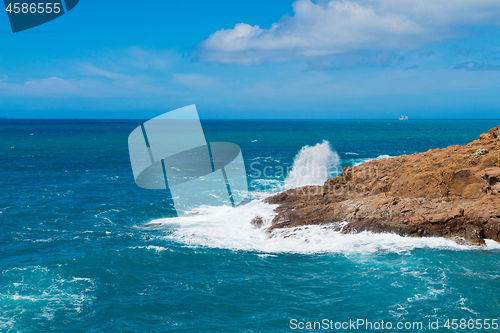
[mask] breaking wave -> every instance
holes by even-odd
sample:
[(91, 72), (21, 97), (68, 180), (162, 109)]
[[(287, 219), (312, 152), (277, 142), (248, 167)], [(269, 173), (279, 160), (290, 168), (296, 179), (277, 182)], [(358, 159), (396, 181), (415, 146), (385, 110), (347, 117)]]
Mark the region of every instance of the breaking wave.
[[(390, 233), (377, 234), (369, 232), (364, 232), (357, 234), (341, 234), (342, 223), (333, 223), (329, 225), (315, 225), (275, 230), (269, 234), (267, 230), (275, 214), (274, 209), (278, 206), (268, 204), (255, 200), (245, 205), (234, 208), (228, 207), (203, 207), (193, 216), (155, 220), (151, 223), (161, 224), (167, 231), (163, 239), (182, 243), (191, 246), (199, 246), (234, 250), (255, 251), (265, 253), (302, 253), (306, 254), (315, 253), (362, 253), (387, 252), (402, 253), (421, 248), (435, 248), (457, 250), (478, 249), (480, 248), (457, 244), (454, 240), (434, 237), (425, 238), (405, 237)], [(263, 219), (263, 224), (259, 229), (250, 223), (257, 215)], [(487, 249), (500, 249), (500, 244), (493, 241), (487, 240)]]
[(313, 146), (304, 146), (297, 155), (294, 160), (293, 166), (285, 181), (284, 185), (286, 189), (294, 188), (309, 185), (323, 185), (326, 180), (334, 173), (338, 173), (340, 166), (340, 159), (336, 152), (332, 151), (329, 141), (324, 141)]
[[(419, 248), (433, 248), (462, 250), (479, 248), (459, 244), (449, 239), (431, 237), (425, 238), (404, 237), (394, 234), (378, 234), (367, 232), (356, 234), (341, 234), (342, 223), (333, 221), (330, 225), (315, 225), (286, 229), (280, 229), (269, 233), (267, 229), (276, 215), (274, 209), (278, 206), (265, 203), (262, 199), (273, 193), (253, 193), (254, 200), (234, 208), (226, 206), (212, 207), (201, 207), (187, 216), (150, 221), (149, 226), (165, 228), (166, 235), (162, 238), (191, 246), (199, 246), (237, 250), (257, 251), (263, 253), (323, 253), (327, 252), (342, 253), (371, 253), (379, 251), (400, 253)], [(331, 148), (329, 142), (325, 141), (314, 146), (304, 146), (295, 157), (291, 172), (281, 185), (284, 189), (307, 185), (322, 185), (340, 166), (339, 156)], [(487, 249), (500, 249), (500, 244), (487, 240)], [(262, 217), (263, 225), (256, 227), (250, 222), (256, 217)], [(391, 158), (387, 154), (375, 159)]]

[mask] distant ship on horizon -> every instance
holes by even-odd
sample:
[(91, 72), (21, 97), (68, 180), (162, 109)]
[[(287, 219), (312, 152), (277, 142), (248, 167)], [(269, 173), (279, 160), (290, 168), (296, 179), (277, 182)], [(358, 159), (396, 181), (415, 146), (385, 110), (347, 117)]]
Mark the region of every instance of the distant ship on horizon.
[(398, 117), (398, 120), (408, 120), (409, 119), (408, 116), (401, 115), (401, 117)]

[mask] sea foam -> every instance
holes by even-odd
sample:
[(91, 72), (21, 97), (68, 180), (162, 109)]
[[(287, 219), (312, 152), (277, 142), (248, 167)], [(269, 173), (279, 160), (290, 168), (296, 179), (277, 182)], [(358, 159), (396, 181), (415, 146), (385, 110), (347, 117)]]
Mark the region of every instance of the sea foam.
[[(329, 225), (314, 225), (295, 228), (278, 229), (269, 234), (267, 230), (276, 214), (274, 210), (278, 205), (269, 205), (262, 200), (273, 193), (253, 193), (253, 197), (258, 199), (236, 207), (200, 207), (187, 216), (154, 220), (149, 223), (156, 226), (162, 225), (168, 228), (163, 239), (182, 243), (191, 246), (200, 246), (236, 250), (254, 251), (262, 253), (324, 253), (328, 252), (342, 253), (405, 252), (418, 248), (433, 248), (463, 250), (479, 248), (457, 244), (454, 240), (434, 237), (423, 238), (405, 237), (388, 233), (377, 234), (369, 232), (354, 234), (344, 234), (340, 232), (342, 225), (334, 221)], [(307, 185), (321, 185), (338, 169), (340, 162), (337, 153), (332, 150), (329, 142), (324, 141), (314, 146), (304, 146), (297, 154), (291, 171), (281, 186), (284, 189)], [(250, 222), (257, 216), (262, 218), (264, 225), (260, 228), (255, 228)], [(499, 249), (500, 244), (488, 239), (486, 243), (488, 249)], [(388, 158), (391, 156), (383, 155), (376, 159)]]

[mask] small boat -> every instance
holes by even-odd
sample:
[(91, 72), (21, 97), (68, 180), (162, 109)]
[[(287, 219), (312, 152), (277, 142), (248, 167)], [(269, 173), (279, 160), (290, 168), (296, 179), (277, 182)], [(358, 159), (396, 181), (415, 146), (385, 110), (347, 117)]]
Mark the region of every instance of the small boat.
[(401, 115), (401, 117), (398, 117), (398, 120), (408, 120), (408, 116)]

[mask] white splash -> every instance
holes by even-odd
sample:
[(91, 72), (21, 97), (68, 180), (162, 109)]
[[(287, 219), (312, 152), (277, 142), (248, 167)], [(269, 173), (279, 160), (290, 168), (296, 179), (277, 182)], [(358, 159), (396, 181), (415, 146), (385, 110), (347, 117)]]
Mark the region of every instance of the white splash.
[[(159, 219), (150, 221), (149, 225), (157, 227), (159, 225), (165, 228), (165, 234), (162, 239), (176, 242), (190, 246), (199, 246), (235, 250), (256, 251), (258, 255), (278, 253), (364, 253), (384, 252), (407, 253), (413, 249), (426, 248), (451, 249), (455, 250), (500, 249), (500, 244), (490, 240), (485, 241), (487, 246), (483, 248), (461, 245), (449, 239), (431, 237), (425, 238), (404, 237), (394, 234), (378, 234), (367, 232), (356, 234), (343, 234), (338, 230), (342, 223), (333, 223), (329, 225), (315, 225), (286, 229), (280, 229), (269, 233), (267, 230), (276, 214), (274, 210), (277, 206), (264, 203), (262, 199), (271, 195), (271, 192), (252, 192), (253, 201), (237, 207), (222, 206), (216, 207), (201, 207), (187, 216), (175, 218)], [(325, 141), (314, 146), (304, 146), (295, 157), (292, 170), (285, 181), (286, 188), (308, 185), (316, 185), (323, 184), (339, 165), (339, 157), (331, 148), (329, 142)], [(264, 223), (259, 229), (250, 223), (256, 217), (261, 217)], [(161, 251), (165, 247), (147, 247), (148, 250)], [(384, 155), (376, 159), (390, 158), (390, 156)]]
[[(203, 207), (197, 214), (187, 217), (154, 220), (150, 224), (163, 224), (168, 230), (162, 239), (197, 247), (198, 246), (235, 250), (254, 251), (260, 253), (301, 253), (305, 254), (318, 253), (373, 253), (377, 252), (408, 253), (412, 250), (420, 248), (434, 248), (456, 250), (498, 249), (500, 244), (492, 241), (487, 241), (487, 247), (483, 248), (457, 244), (454, 240), (432, 237), (425, 238), (405, 237), (388, 233), (377, 234), (369, 232), (364, 232), (357, 234), (343, 234), (339, 232), (339, 223), (333, 223), (329, 225), (315, 225), (275, 230), (270, 235), (266, 227), (270, 226), (272, 219), (276, 214), (274, 210), (277, 205), (270, 205), (256, 200), (236, 208), (228, 207)], [(260, 228), (256, 228), (249, 222), (257, 216), (261, 216), (265, 224)]]
[(336, 152), (332, 150), (328, 141), (324, 141), (313, 146), (304, 146), (295, 157), (292, 169), (285, 180), (285, 188), (288, 189), (309, 185), (323, 185), (333, 172), (338, 172), (340, 159)]

